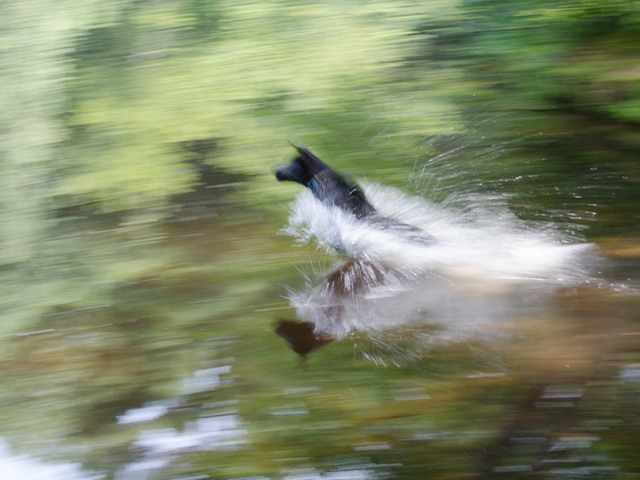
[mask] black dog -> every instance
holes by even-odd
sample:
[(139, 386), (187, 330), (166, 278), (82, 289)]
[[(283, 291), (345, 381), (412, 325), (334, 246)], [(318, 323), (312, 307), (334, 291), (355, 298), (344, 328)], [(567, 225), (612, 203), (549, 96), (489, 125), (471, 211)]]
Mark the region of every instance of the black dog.
[(276, 178), (280, 181), (293, 181), (301, 184), (309, 188), (318, 200), (328, 205), (335, 205), (353, 213), (358, 218), (375, 214), (376, 210), (367, 200), (357, 185), (348, 182), (340, 175), (307, 149), (295, 146), (299, 154), (291, 162), (289, 166), (276, 171)]
[(364, 194), (356, 184), (347, 181), (339, 174), (307, 149), (294, 145), (299, 155), (293, 158), (289, 166), (276, 171), (276, 178), (280, 181), (292, 181), (302, 184), (311, 190), (316, 198), (327, 205), (337, 206), (353, 214), (360, 219), (365, 219), (384, 228), (396, 230), (412, 241), (424, 244), (430, 244), (434, 242), (425, 232), (418, 228), (380, 215), (376, 210), (367, 200)]

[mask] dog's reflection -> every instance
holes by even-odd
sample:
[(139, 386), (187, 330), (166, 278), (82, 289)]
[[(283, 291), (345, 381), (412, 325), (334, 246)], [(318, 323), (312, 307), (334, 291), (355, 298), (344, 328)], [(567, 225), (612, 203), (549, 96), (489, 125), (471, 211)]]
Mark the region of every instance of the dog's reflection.
[(281, 319), (276, 326), (275, 332), (285, 340), (290, 348), (296, 353), (304, 358), (310, 353), (332, 341), (334, 339), (330, 335), (314, 331), (314, 325), (310, 322), (300, 321), (296, 321)]
[[(407, 303), (406, 293), (416, 288), (411, 283), (412, 276), (391, 270), (382, 265), (369, 261), (349, 259), (328, 274), (316, 285), (310, 285), (303, 291), (291, 295), (290, 300), (300, 319), (296, 321), (288, 320), (279, 320), (275, 332), (284, 339), (293, 351), (303, 357), (332, 341), (344, 337), (355, 330), (368, 330), (382, 328), (391, 324), (404, 323), (414, 316), (411, 310), (418, 305), (414, 302)], [(397, 302), (402, 302), (402, 308), (397, 308)]]
[(334, 340), (339, 340), (358, 332), (353, 338), (364, 345), (371, 341), (378, 346), (394, 343), (410, 344), (422, 353), (444, 345), (482, 343), (488, 344), (507, 336), (512, 322), (520, 318), (533, 318), (542, 314), (549, 304), (547, 297), (557, 287), (534, 282), (494, 281), (488, 278), (470, 276), (467, 271), (458, 269), (425, 270), (416, 267), (394, 268), (368, 260), (350, 259), (340, 265), (316, 283), (310, 283), (300, 291), (289, 294), (289, 300), (298, 317), (299, 321), (281, 320), (276, 327), (276, 333), (283, 338), (294, 351), (303, 357)]

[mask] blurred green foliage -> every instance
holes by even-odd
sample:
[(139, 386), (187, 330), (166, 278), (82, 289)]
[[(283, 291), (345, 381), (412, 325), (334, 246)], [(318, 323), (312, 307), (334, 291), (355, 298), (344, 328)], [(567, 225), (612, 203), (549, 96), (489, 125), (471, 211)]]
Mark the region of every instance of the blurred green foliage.
[[(410, 68), (438, 67), (455, 71), (464, 81), (449, 99), (455, 102), (465, 123), (464, 134), (444, 143), (445, 152), (453, 144), (469, 146), (467, 155), (443, 155), (442, 161), (479, 180), (478, 187), (486, 191), (512, 194), (517, 197), (513, 206), (520, 214), (531, 215), (527, 205), (544, 205), (551, 210), (571, 212), (572, 217), (590, 224), (592, 235), (602, 236), (629, 232), (629, 227), (640, 220), (635, 208), (639, 200), (640, 171), (638, 167), (640, 111), (638, 101), (640, 46), (634, 39), (640, 35), (640, 2), (614, 0), (606, 2), (583, 0), (556, 2), (472, 0), (461, 2), (443, 18), (427, 18), (416, 27), (416, 33), (424, 39), (422, 53), (411, 59)], [(460, 175), (453, 175), (451, 189), (460, 188)], [(597, 225), (590, 221), (594, 215), (601, 220)]]
[(445, 22), (427, 21), (419, 26), (417, 31), (430, 37), (428, 43), (434, 46), (432, 58), (436, 63), (447, 62), (462, 68), (481, 83), (478, 93), (481, 101), (500, 111), (543, 110), (567, 111), (574, 108), (581, 112), (610, 117), (615, 120), (637, 122), (640, 118), (640, 112), (632, 106), (639, 75), (635, 67), (640, 48), (634, 40), (640, 32), (640, 15), (637, 2), (577, 0), (566, 2), (543, 1), (534, 3), (516, 0), (511, 2), (480, 0), (463, 2), (458, 14)]
[[(3, 26), (2, 151), (2, 251), (5, 329), (26, 328), (55, 305), (84, 304), (92, 283), (102, 277), (99, 257), (117, 261), (119, 275), (104, 281), (117, 283), (135, 277), (129, 257), (141, 257), (137, 237), (161, 238), (158, 228), (175, 208), (180, 196), (197, 190), (204, 182), (201, 168), (212, 167), (219, 175), (208, 178), (209, 187), (244, 186), (234, 200), (252, 208), (258, 195), (263, 209), (289, 198), (292, 191), (273, 183), (270, 169), (290, 154), (288, 140), (312, 144), (338, 158), (350, 153), (356, 164), (371, 165), (369, 143), (376, 138), (376, 162), (381, 168), (418, 155), (420, 150), (408, 148), (406, 138), (455, 124), (455, 109), (432, 93), (417, 95), (393, 75), (405, 49), (412, 48), (406, 36), (416, 17), (436, 8), (384, 3), (316, 4), (165, 1), (87, 2), (81, 6), (65, 1), (50, 10), (45, 1), (3, 6)], [(453, 120), (433, 119), (430, 126), (419, 120), (429, 110), (445, 112)], [(392, 103), (379, 94), (382, 87), (399, 94)], [(188, 145), (208, 145), (196, 160)], [(145, 253), (151, 266), (166, 261)], [(397, 183), (405, 176), (396, 171)]]

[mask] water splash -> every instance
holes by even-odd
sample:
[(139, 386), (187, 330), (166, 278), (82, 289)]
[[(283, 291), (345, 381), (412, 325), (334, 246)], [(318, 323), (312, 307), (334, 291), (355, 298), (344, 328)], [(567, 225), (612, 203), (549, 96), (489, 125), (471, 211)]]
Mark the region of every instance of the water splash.
[(439, 331), (429, 333), (428, 342), (462, 340), (486, 334), (496, 321), (539, 308), (539, 293), (588, 282), (592, 247), (548, 224), (525, 222), (516, 217), (499, 198), (483, 196), (456, 197), (440, 204), (431, 203), (423, 198), (410, 196), (393, 188), (364, 183), (363, 188), (368, 199), (381, 214), (419, 228), (435, 240), (431, 245), (416, 241), (401, 231), (361, 219), (335, 206), (327, 206), (316, 200), (310, 192), (303, 192), (296, 198), (285, 232), (296, 237), (299, 243), (316, 242), (320, 249), (346, 256), (348, 260), (337, 266), (327, 277), (316, 272), (303, 290), (290, 293), (290, 299), (300, 318), (314, 325), (316, 331), (340, 338), (354, 331), (381, 331), (412, 324), (437, 326)]

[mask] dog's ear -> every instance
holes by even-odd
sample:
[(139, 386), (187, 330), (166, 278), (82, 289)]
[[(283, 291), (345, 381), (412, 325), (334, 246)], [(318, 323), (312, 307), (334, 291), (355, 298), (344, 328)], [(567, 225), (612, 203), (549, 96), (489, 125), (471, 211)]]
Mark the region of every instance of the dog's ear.
[(308, 171), (313, 174), (317, 173), (323, 170), (329, 169), (331, 168), (327, 165), (319, 158), (306, 148), (298, 145), (292, 144), (297, 151), (299, 155), (297, 158), (301, 163), (304, 168)]

